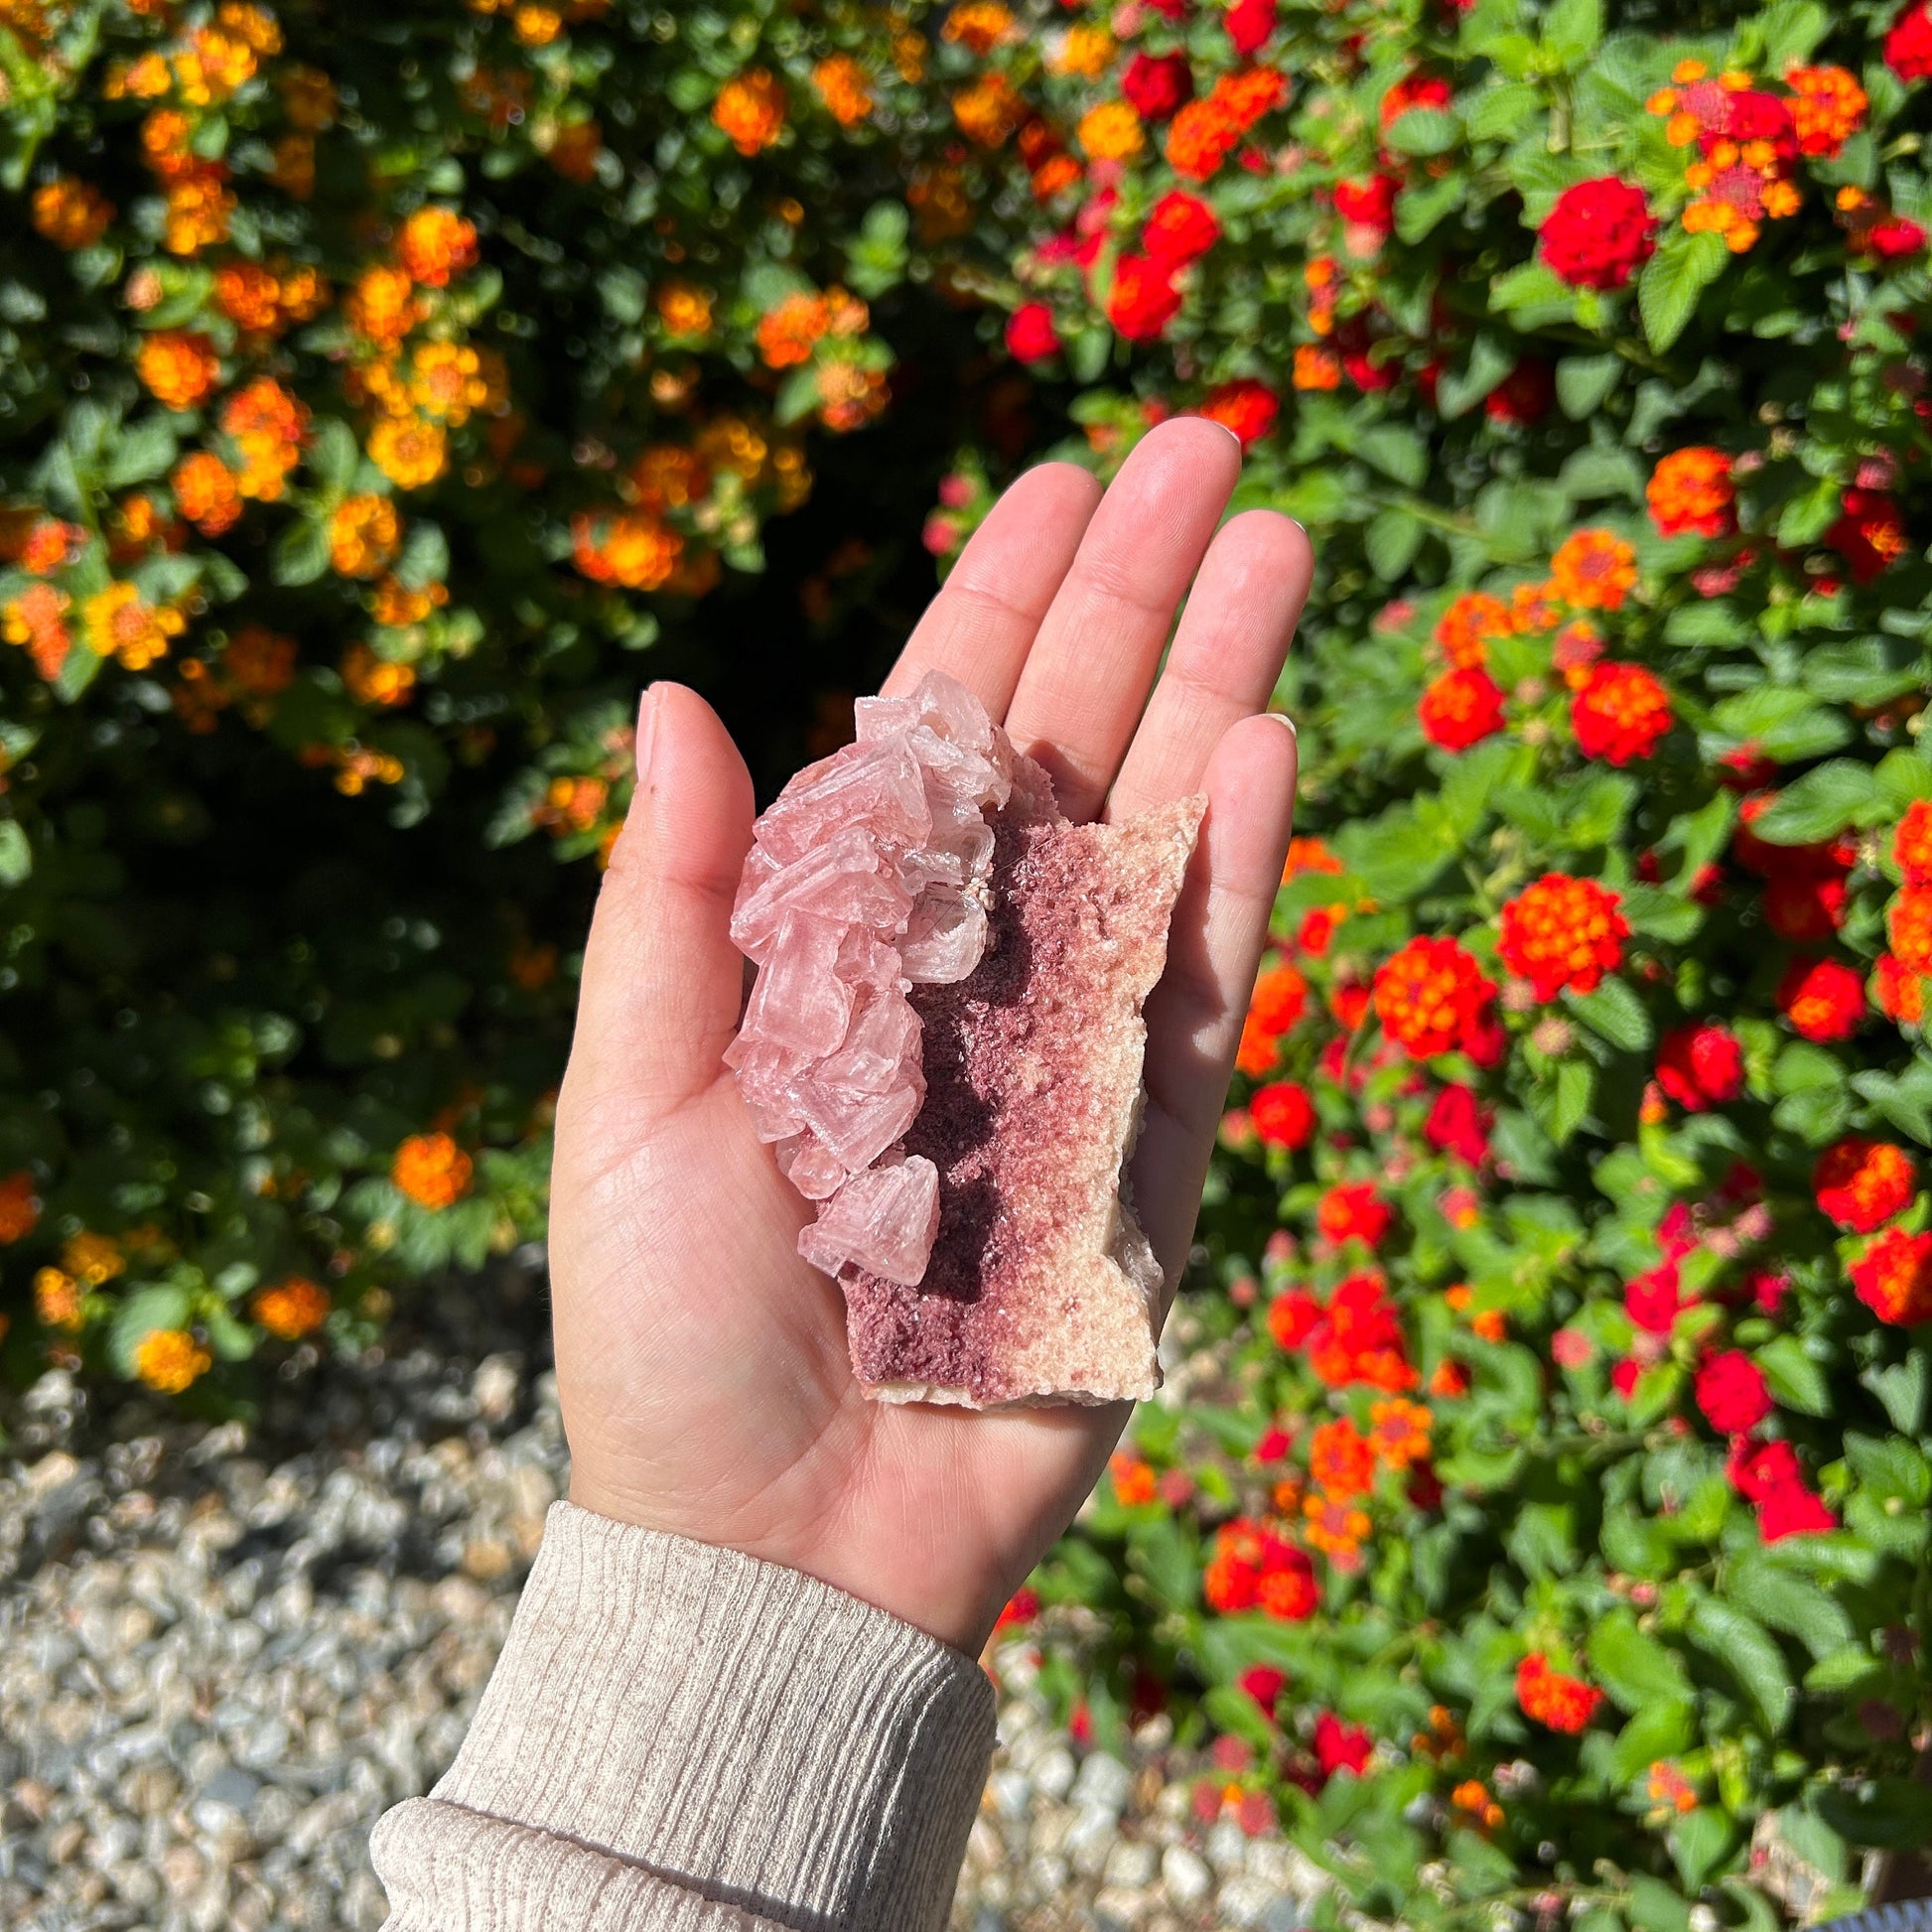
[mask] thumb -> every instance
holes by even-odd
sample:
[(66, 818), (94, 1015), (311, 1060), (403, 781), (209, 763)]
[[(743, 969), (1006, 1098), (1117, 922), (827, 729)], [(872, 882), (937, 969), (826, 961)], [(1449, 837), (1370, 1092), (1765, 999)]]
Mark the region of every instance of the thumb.
[(565, 1094), (571, 1111), (618, 1098), (651, 1116), (672, 1109), (713, 1082), (740, 1015), (744, 962), (728, 931), (733, 902), (752, 834), (754, 790), (745, 762), (717, 715), (695, 691), (660, 681), (645, 691), (637, 720), (637, 786), (601, 889), (587, 949)]

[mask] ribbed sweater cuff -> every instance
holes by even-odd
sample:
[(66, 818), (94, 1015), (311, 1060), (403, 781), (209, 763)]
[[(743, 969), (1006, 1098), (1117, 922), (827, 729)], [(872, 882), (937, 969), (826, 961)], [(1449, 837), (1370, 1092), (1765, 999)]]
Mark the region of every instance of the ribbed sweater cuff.
[[(557, 1866), (595, 1859), (604, 1908), (618, 1907), (627, 1868), (645, 1893), (670, 1882), (717, 1906), (805, 1932), (920, 1932), (943, 1924), (991, 1754), (993, 1691), (977, 1665), (904, 1622), (798, 1573), (556, 1504), (505, 1647), (457, 1760), (429, 1798), (398, 1808), (379, 1827), (375, 1858), (398, 1923), (493, 1925), (499, 1916), (475, 1894), (476, 1861), (438, 1857), (493, 1820), (518, 1829), (516, 1849), (501, 1839), (502, 1872), (543, 1856), (531, 1833), (553, 1841)], [(439, 1869), (463, 1890), (449, 1917), (421, 1890)]]

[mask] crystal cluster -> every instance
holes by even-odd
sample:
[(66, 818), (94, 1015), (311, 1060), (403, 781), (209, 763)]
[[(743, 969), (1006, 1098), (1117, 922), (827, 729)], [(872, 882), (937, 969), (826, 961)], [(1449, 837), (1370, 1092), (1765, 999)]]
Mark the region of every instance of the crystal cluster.
[(912, 986), (956, 983), (972, 973), (986, 950), (994, 834), (987, 820), (1011, 795), (1014, 759), (1010, 743), (969, 690), (933, 672), (907, 697), (859, 700), (856, 742), (798, 773), (759, 821), (736, 898), (732, 937), (759, 968), (739, 1035), (727, 1053), (757, 1128), (799, 1192), (821, 1206), (798, 1240), (802, 1256), (830, 1275), (852, 1265), (896, 1284), (916, 1285), (924, 1275), (939, 1221), (939, 1174), (930, 1159), (906, 1156), (900, 1144), (925, 1099), (920, 1022), (907, 997)]

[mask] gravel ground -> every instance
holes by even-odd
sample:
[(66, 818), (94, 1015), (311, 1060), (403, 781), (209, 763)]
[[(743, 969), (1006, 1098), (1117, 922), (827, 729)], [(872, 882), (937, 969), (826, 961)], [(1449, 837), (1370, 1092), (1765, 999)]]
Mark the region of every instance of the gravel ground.
[[(366, 1856), (370, 1825), (389, 1804), (427, 1789), (453, 1756), (503, 1637), (549, 1503), (565, 1490), (567, 1462), (534, 1294), (523, 1281), (521, 1320), (413, 1339), (356, 1364), (323, 1363), (277, 1389), (254, 1426), (183, 1424), (138, 1401), (97, 1416), (66, 1375), (51, 1372), (8, 1412), (0, 1483), (0, 1924), (36, 1932), (155, 1926), (164, 1932), (377, 1927), (385, 1907)], [(1143, 1727), (1125, 1758), (1079, 1750), (1034, 1693), (1032, 1654), (1013, 1644), (999, 1654), (1002, 1744), (974, 1832), (953, 1919), (956, 1932), (1064, 1932), (1087, 1927), (1173, 1932), (1300, 1926), (1318, 1874), (1279, 1840), (1196, 1822), (1189, 1801), (1196, 1762), (1171, 1750), (1164, 1719)]]

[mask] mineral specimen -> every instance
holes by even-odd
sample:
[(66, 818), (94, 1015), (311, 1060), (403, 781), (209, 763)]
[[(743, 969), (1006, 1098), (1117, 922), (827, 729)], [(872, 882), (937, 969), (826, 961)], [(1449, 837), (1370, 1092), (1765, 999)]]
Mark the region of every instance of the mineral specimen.
[(1125, 1166), (1140, 1128), (1144, 999), (1163, 971), (1170, 918), (1203, 804), (1192, 798), (1118, 825), (1073, 825), (1058, 814), (1046, 772), (1014, 749), (964, 687), (933, 673), (908, 698), (860, 701), (857, 742), (800, 773), (759, 821), (739, 892), (733, 936), (760, 968), (739, 1036), (727, 1053), (758, 1129), (800, 1193), (821, 1204), (799, 1251), (844, 1288), (855, 1370), (871, 1396), (987, 1406), (1063, 1399), (1098, 1401), (1152, 1393), (1162, 1273), (1126, 1199)]

